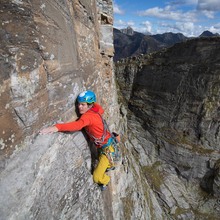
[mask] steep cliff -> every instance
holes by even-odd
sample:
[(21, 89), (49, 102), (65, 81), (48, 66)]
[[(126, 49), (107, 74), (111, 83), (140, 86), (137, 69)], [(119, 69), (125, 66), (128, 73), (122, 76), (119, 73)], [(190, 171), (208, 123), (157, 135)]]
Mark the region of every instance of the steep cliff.
[(91, 156), (88, 144), (81, 132), (77, 132), (73, 134), (57, 134), (45, 136), (40, 136), (38, 132), (43, 126), (47, 126), (59, 121), (76, 120), (75, 105), (75, 99), (78, 93), (86, 89), (93, 89), (97, 94), (98, 100), (106, 109), (105, 117), (113, 129), (119, 125), (119, 111), (112, 70), (113, 43), (112, 34), (112, 1), (78, 0), (71, 1), (65, 0), (49, 0), (45, 1), (37, 0), (2, 0), (0, 6), (1, 27), (0, 32), (1, 43), (0, 48), (0, 100), (0, 134), (1, 162), (0, 187), (1, 191), (0, 200), (0, 219), (92, 219), (104, 219), (110, 212), (105, 211), (105, 203), (99, 190), (93, 183), (91, 173)]
[[(154, 219), (165, 219), (166, 214), (160, 206), (151, 188), (133, 155), (128, 152), (133, 151), (132, 143), (128, 142), (126, 124), (127, 110), (118, 101), (113, 68), (113, 55), (112, 0), (46, 0), (30, 0), (2, 0), (0, 7), (1, 26), (0, 33), (1, 40), (0, 51), (1, 80), (0, 89), (0, 123), (1, 168), (0, 179), (0, 219), (14, 219), (18, 220), (29, 219)], [(78, 93), (86, 89), (92, 89), (97, 93), (98, 101), (106, 110), (105, 117), (111, 129), (120, 132), (122, 136), (121, 150), (123, 154), (123, 162), (115, 171), (109, 172), (111, 180), (108, 190), (102, 193), (97, 185), (93, 183), (91, 171), (95, 162), (95, 153), (94, 146), (90, 146), (82, 132), (66, 133), (58, 133), (50, 135), (39, 135), (39, 130), (45, 126), (64, 121), (75, 120), (77, 116), (75, 112), (75, 100)]]
[[(218, 144), (218, 115), (216, 104), (219, 100), (218, 71), (214, 69), (218, 64), (213, 62), (213, 70), (205, 69), (210, 81), (206, 81), (198, 76), (200, 82), (216, 82), (216, 86), (208, 87), (203, 91), (210, 92), (206, 103), (199, 113), (209, 109), (203, 118), (197, 114), (197, 128), (201, 128), (199, 134), (195, 128), (187, 137), (186, 142), (179, 141), (180, 136), (172, 140), (172, 132), (176, 133), (184, 127), (179, 119), (185, 116), (184, 112), (177, 111), (179, 105), (183, 105), (180, 98), (173, 96), (180, 102), (175, 102), (173, 117), (177, 119), (169, 128), (168, 124), (169, 114), (154, 116), (153, 111), (161, 112), (150, 101), (158, 101), (165, 114), (168, 102), (162, 103), (163, 99), (159, 99), (163, 93), (162, 87), (157, 99), (139, 90), (149, 86), (145, 86), (146, 78), (136, 77), (146, 68), (151, 68), (152, 72), (169, 64), (169, 56), (177, 58), (179, 54), (178, 47), (174, 53), (157, 55), (127, 63), (119, 63), (118, 72), (120, 85), (126, 85), (123, 90), (131, 108), (126, 110), (127, 103), (119, 96), (119, 105), (113, 68), (113, 55), (112, 0), (106, 0), (6, 0), (2, 0), (0, 6), (1, 29), (0, 34), (1, 43), (0, 48), (0, 125), (0, 219), (128, 219), (215, 219), (219, 211), (216, 198), (204, 193), (199, 187), (200, 183), (206, 191), (211, 190), (215, 196), (219, 194), (219, 161), (217, 161), (219, 145), (211, 148), (208, 143)], [(97, 185), (93, 183), (91, 172), (95, 156), (94, 148), (87, 140), (82, 132), (66, 133), (58, 133), (50, 135), (39, 135), (39, 129), (57, 122), (75, 120), (77, 116), (75, 112), (75, 99), (79, 92), (86, 89), (92, 89), (97, 93), (98, 101), (106, 108), (105, 117), (111, 129), (120, 132), (122, 136), (121, 150), (123, 155), (122, 164), (114, 171), (109, 172), (111, 182), (107, 191), (101, 192)], [(213, 52), (199, 44), (193, 49), (187, 44), (192, 54), (196, 48), (201, 62), (205, 60), (202, 51), (208, 52), (213, 55), (214, 61), (218, 62), (218, 56), (215, 57), (218, 45), (213, 42)], [(183, 78), (178, 87), (178, 96), (184, 89), (180, 86), (188, 84)], [(216, 139), (211, 141), (208, 133), (204, 136), (204, 128), (209, 128), (210, 133)], [(187, 71), (187, 63), (180, 65), (180, 69)], [(210, 127), (206, 126), (208, 118), (213, 121)], [(191, 158), (189, 165), (183, 162), (187, 159)], [(157, 82), (164, 80), (154, 80), (157, 89)], [(193, 66), (188, 58), (189, 67)], [(147, 114), (143, 117), (143, 109)], [(190, 145), (196, 141), (198, 145)], [(160, 117), (166, 117), (163, 122)], [(177, 63), (182, 60), (175, 59)], [(200, 166), (200, 172), (196, 173)], [(146, 111), (145, 106), (150, 108)], [(161, 70), (161, 77), (164, 78)]]
[(220, 186), (220, 169), (219, 165), (220, 157), (220, 132), (219, 128), (220, 78), (219, 64), (220, 50), (220, 38), (216, 38), (196, 39), (177, 44), (172, 48), (156, 53), (122, 60), (117, 62), (115, 66), (115, 70), (119, 86), (122, 93), (122, 97), (125, 98), (129, 110), (128, 119), (128, 136), (131, 143), (135, 142), (134, 146), (137, 161), (140, 161), (141, 169), (144, 173), (157, 197), (171, 218), (178, 219), (218, 219), (220, 212), (219, 204)]

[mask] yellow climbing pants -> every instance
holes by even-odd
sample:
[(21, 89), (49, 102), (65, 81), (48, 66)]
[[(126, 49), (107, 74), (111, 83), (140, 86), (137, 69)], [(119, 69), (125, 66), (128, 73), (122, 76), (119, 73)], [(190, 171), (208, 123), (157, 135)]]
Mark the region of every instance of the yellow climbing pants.
[[(93, 173), (93, 179), (95, 183), (100, 184), (107, 185), (109, 183), (110, 179), (110, 177), (105, 173), (107, 168), (110, 168), (111, 166), (110, 162), (109, 161), (109, 160), (106, 155), (102, 154), (99, 155), (99, 160), (98, 164)], [(110, 151), (113, 152), (114, 152), (114, 149), (111, 145), (110, 147)]]

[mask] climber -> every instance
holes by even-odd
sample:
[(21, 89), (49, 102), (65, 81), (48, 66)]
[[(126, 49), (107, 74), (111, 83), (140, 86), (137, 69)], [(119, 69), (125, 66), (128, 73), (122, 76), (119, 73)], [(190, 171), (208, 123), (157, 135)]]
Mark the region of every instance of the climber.
[(60, 124), (56, 124), (53, 126), (45, 128), (40, 131), (40, 134), (45, 134), (52, 133), (60, 131), (78, 131), (84, 128), (90, 139), (93, 141), (97, 148), (99, 153), (99, 160), (98, 164), (93, 173), (93, 178), (94, 182), (100, 186), (101, 190), (105, 190), (111, 178), (105, 173), (110, 169), (115, 169), (111, 161), (109, 156), (114, 152), (114, 148), (112, 144), (112, 139), (111, 134), (106, 128), (103, 121), (102, 116), (101, 116), (104, 112), (103, 108), (96, 102), (96, 96), (94, 92), (89, 90), (81, 93), (77, 96), (78, 108), (79, 112), (81, 115), (79, 119), (75, 121), (67, 123)]

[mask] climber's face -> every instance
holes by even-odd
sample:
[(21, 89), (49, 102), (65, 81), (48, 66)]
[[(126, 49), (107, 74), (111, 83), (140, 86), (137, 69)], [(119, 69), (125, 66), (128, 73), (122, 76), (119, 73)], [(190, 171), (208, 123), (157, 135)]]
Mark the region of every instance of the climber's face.
[(89, 110), (92, 106), (90, 105), (87, 104), (89, 103), (81, 102), (83, 103), (78, 103), (78, 107), (80, 115), (81, 114), (83, 114)]

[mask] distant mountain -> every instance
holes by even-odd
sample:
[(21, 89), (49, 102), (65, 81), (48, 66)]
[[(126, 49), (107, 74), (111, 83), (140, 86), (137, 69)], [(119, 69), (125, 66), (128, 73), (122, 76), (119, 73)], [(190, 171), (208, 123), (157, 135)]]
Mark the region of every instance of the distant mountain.
[[(142, 42), (145, 35), (141, 33), (135, 32), (131, 35), (126, 34), (121, 31), (117, 29), (114, 29), (113, 31), (114, 41), (114, 45), (115, 51), (114, 60), (116, 61), (122, 58), (128, 57), (131, 56), (135, 54), (139, 54), (140, 52), (136, 53), (142, 48)], [(145, 52), (147, 51), (142, 51)]]
[(175, 34), (176, 33), (168, 32), (170, 33), (158, 34), (150, 36), (152, 37), (162, 44), (163, 44), (170, 46), (176, 43), (178, 43), (186, 40), (188, 38), (183, 35), (184, 34), (179, 33)]
[(124, 34), (126, 34), (132, 36), (134, 34), (134, 30), (129, 26), (127, 28), (119, 30)]
[(114, 40), (114, 46), (115, 50), (114, 61), (116, 61), (122, 58), (124, 58), (140, 54), (144, 54), (154, 52), (166, 47), (169, 47), (177, 43), (187, 40), (188, 38), (183, 35), (184, 34), (179, 33), (175, 34), (170, 32), (170, 33), (159, 34), (155, 35), (146, 35), (135, 31), (130, 27), (128, 27), (128, 28), (120, 30), (114, 28), (113, 32)]
[(218, 33), (214, 34), (212, 32), (208, 31), (204, 31), (199, 37), (208, 37), (219, 36), (219, 34)]
[[(129, 25), (127, 28), (121, 29), (120, 30), (122, 33), (132, 36), (135, 32)], [(151, 35), (151, 33), (146, 31), (146, 32), (142, 34), (146, 35)], [(136, 33), (138, 33), (137, 31)]]
[[(177, 43), (179, 43), (187, 40), (192, 38), (189, 38), (180, 33), (172, 33), (172, 32), (161, 34), (152, 35), (140, 33), (135, 31), (130, 27), (127, 27), (127, 28), (120, 30), (114, 28), (113, 32), (114, 40), (114, 46), (115, 50), (114, 61), (116, 61), (122, 58), (124, 58), (134, 56), (140, 54), (145, 54), (160, 50), (164, 48), (170, 47)], [(212, 32), (208, 31), (204, 31), (199, 37), (211, 37), (220, 36), (218, 33), (214, 34)]]

